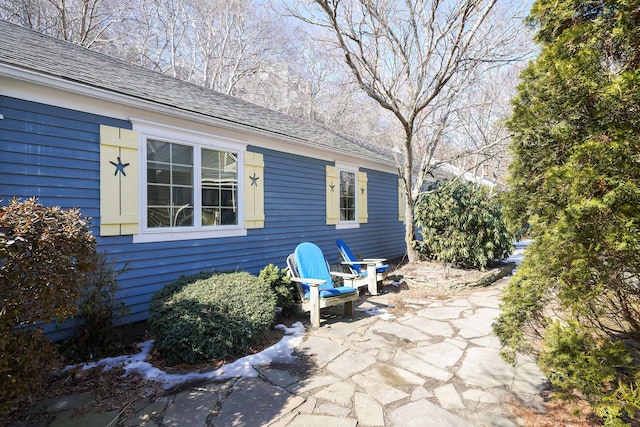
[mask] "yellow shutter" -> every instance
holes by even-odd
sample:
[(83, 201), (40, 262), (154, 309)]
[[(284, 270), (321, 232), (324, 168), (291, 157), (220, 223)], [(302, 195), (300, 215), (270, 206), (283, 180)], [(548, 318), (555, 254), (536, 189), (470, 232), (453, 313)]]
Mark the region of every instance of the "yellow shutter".
[(357, 205), (358, 209), (358, 223), (368, 223), (368, 180), (366, 172), (358, 172), (358, 190), (357, 188), (358, 196), (358, 201)]
[(139, 182), (138, 149), (139, 142), (137, 132), (130, 130), (101, 125), (100, 130), (100, 236), (126, 235), (137, 234), (139, 230)]
[(245, 228), (251, 229), (260, 228), (264, 228), (264, 166), (263, 155), (259, 153), (244, 152), (244, 167), (245, 207)]
[(406, 210), (406, 196), (404, 186), (404, 182), (400, 177), (398, 180), (398, 221), (405, 222), (406, 218), (405, 214)]
[(328, 225), (337, 224), (339, 217), (339, 185), (338, 170), (335, 166), (326, 165), (326, 222)]

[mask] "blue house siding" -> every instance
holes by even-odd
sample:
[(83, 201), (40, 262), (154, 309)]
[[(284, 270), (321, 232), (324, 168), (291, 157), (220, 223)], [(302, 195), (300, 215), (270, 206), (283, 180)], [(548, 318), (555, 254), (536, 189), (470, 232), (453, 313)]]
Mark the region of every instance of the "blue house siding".
[(406, 251), (404, 239), (404, 223), (398, 221), (398, 215), (397, 176), (372, 170), (365, 170), (368, 175), (368, 222), (361, 225), (360, 230), (344, 230), (342, 239), (346, 241), (354, 253), (363, 258), (396, 258), (404, 255)]
[(0, 199), (6, 204), (7, 200), (15, 196), (20, 198), (37, 197), (44, 205), (57, 205), (67, 208), (78, 207), (85, 216), (99, 216), (99, 171), (97, 166), (99, 159), (99, 125), (104, 124), (127, 128), (132, 127), (128, 122), (11, 98), (0, 95), (0, 110), (4, 117), (0, 122), (0, 162), (1, 166), (0, 183)]
[[(360, 254), (367, 257), (401, 257), (405, 252), (404, 239), (404, 224), (398, 221), (397, 190), (397, 175), (366, 169), (362, 170), (368, 174), (368, 222), (355, 229), (337, 229), (332, 225), (326, 225), (325, 188), (326, 165), (332, 164), (321, 160), (291, 154), (256, 148), (264, 156), (265, 168), (265, 232), (275, 237), (276, 241), (271, 243), (278, 246), (283, 246), (285, 258), (300, 241), (311, 241), (319, 245), (330, 263), (339, 263), (339, 258), (335, 240), (341, 238), (348, 242)], [(280, 265), (284, 264), (284, 258), (281, 258)]]
[(247, 230), (247, 236), (134, 244), (131, 236), (99, 237), (100, 202), (99, 155), (100, 124), (131, 129), (131, 124), (127, 121), (1, 96), (0, 111), (5, 117), (0, 122), (0, 197), (4, 204), (13, 197), (25, 198), (36, 196), (45, 205), (56, 205), (66, 208), (78, 207), (84, 215), (93, 218), (92, 231), (97, 237), (99, 251), (107, 253), (117, 269), (127, 265), (127, 270), (119, 278), (118, 298), (129, 307), (128, 321), (146, 320), (150, 300), (153, 294), (181, 275), (206, 271), (242, 270), (256, 273), (270, 262), (285, 267), (286, 256), (302, 241), (312, 241), (320, 246), (331, 263), (339, 262), (335, 238), (345, 239), (356, 253), (369, 257), (397, 257), (404, 254), (403, 224), (397, 221), (397, 178), (395, 174), (363, 169), (368, 175), (368, 205), (369, 221), (358, 228), (342, 230), (325, 223), (325, 173), (327, 161), (251, 146), (247, 149), (264, 155), (264, 202), (265, 228)]

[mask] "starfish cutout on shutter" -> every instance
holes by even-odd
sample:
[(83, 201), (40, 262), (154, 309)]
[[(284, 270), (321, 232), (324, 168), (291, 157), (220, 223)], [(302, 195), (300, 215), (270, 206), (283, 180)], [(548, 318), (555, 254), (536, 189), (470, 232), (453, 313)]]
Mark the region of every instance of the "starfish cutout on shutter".
[(127, 163), (123, 164), (120, 157), (117, 157), (117, 162), (119, 163), (115, 163), (111, 161), (109, 161), (116, 169), (114, 175), (115, 176), (120, 172), (123, 176), (127, 176), (124, 170), (126, 167), (130, 165), (130, 163)]

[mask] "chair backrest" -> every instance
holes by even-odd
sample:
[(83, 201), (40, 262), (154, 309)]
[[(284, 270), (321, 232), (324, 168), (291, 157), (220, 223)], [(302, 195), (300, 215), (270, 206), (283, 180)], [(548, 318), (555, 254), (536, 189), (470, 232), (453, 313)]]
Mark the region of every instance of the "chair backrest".
[[(315, 244), (308, 242), (303, 242), (296, 247), (294, 254), (295, 268), (300, 279), (307, 278), (325, 280), (325, 284), (319, 286), (320, 290), (332, 289), (333, 285), (331, 275), (323, 254), (320, 248)], [(306, 287), (305, 291), (308, 291), (308, 285), (302, 284)]]
[(358, 260), (350, 249), (348, 245), (341, 239), (337, 239), (336, 242), (340, 253), (345, 262), (353, 263), (348, 266), (354, 271), (355, 274), (359, 274), (362, 269), (361, 264), (354, 262)]
[[(287, 256), (286, 261), (290, 276), (293, 277), (300, 278), (300, 277), (295, 260), (295, 256), (293, 253)], [(294, 281), (295, 285), (300, 297), (301, 301), (305, 301), (305, 294), (310, 291), (308, 284)]]
[(300, 277), (298, 272), (297, 265), (295, 261), (295, 257), (294, 254), (290, 254), (287, 258), (286, 263), (287, 261), (287, 266), (292, 276), (295, 277), (299, 278)]

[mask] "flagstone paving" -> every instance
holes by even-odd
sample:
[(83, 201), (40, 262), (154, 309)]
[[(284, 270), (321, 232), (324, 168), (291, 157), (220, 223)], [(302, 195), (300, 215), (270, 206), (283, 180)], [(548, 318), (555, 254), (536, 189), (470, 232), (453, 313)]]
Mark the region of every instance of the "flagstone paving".
[[(211, 427), (271, 425), (277, 427), (306, 426), (456, 426), (517, 426), (522, 424), (511, 411), (510, 403), (517, 403), (538, 410), (543, 407), (541, 394), (548, 384), (532, 359), (521, 357), (516, 367), (501, 360), (498, 339), (493, 335), (491, 324), (499, 314), (499, 299), (507, 280), (503, 280), (494, 285), (444, 299), (419, 299), (406, 297), (402, 312), (389, 309), (397, 318), (386, 320), (380, 316), (369, 316), (361, 310), (371, 307), (384, 307), (389, 301), (389, 294), (360, 300), (360, 310), (353, 319), (336, 316), (324, 317), (322, 328), (307, 331), (304, 342), (295, 349), (299, 359), (311, 362), (303, 368), (286, 364), (258, 368), (259, 377), (195, 385), (137, 407), (134, 416), (120, 420), (117, 413), (93, 414), (101, 421), (111, 416), (111, 426), (196, 426)], [(71, 411), (61, 410), (54, 425), (70, 425)], [(91, 414), (85, 414), (81, 422), (92, 426)], [(46, 402), (46, 406), (55, 407), (56, 402)]]

